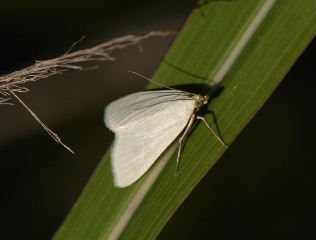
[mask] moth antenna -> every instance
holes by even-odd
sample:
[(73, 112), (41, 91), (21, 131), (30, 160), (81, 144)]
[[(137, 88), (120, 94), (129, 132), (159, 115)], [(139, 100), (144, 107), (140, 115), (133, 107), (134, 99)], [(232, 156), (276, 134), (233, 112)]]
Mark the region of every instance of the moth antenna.
[(184, 92), (190, 94), (195, 95), (195, 94), (185, 91), (169, 87), (159, 83), (151, 79), (144, 76), (143, 75), (133, 71), (128, 71), (128, 72), (136, 75), (142, 78), (154, 83), (159, 86), (165, 88), (172, 90), (174, 90)]

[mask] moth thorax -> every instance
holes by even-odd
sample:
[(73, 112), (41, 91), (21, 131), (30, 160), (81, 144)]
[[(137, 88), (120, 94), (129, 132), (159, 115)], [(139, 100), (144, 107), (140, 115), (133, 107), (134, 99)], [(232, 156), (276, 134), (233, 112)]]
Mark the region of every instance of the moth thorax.
[(210, 96), (204, 95), (206, 96), (198, 95), (194, 95), (194, 97), (193, 97), (196, 101), (196, 106), (194, 107), (199, 108), (200, 108), (204, 105), (208, 103), (209, 97)]

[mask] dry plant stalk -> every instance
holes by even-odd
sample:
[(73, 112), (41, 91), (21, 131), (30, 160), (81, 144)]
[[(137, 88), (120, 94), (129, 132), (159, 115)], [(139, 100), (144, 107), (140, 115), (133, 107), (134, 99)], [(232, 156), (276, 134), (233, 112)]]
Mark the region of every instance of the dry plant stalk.
[(22, 93), (27, 92), (30, 90), (22, 85), (25, 83), (37, 81), (54, 75), (61, 74), (71, 69), (78, 70), (82, 70), (86, 69), (79, 64), (94, 61), (114, 61), (115, 59), (112, 55), (113, 51), (123, 49), (133, 45), (137, 45), (141, 48), (140, 42), (152, 37), (164, 37), (176, 34), (172, 31), (153, 31), (141, 36), (129, 35), (117, 38), (111, 40), (87, 49), (71, 52), (70, 51), (76, 43), (73, 44), (69, 51), (68, 51), (63, 55), (52, 59), (41, 61), (36, 61), (36, 63), (28, 67), (0, 77), (0, 104), (13, 104), (8, 101), (13, 97), (16, 98), (31, 114), (35, 119), (53, 138), (57, 142), (63, 145), (65, 148), (74, 153), (71, 149), (62, 142), (59, 136), (48, 128), (36, 115), (15, 93)]
[[(32, 82), (58, 74), (62, 74), (70, 69), (81, 70), (85, 69), (79, 64), (81, 63), (95, 61), (113, 61), (116, 59), (111, 55), (115, 49), (116, 50), (122, 49), (132, 45), (139, 45), (141, 41), (156, 36), (163, 37), (176, 34), (175, 32), (169, 31), (162, 32), (160, 31), (154, 31), (141, 36), (129, 35), (122, 37), (116, 38), (98, 45), (94, 47), (69, 53), (69, 51), (59, 57), (42, 61), (38, 61), (34, 64), (28, 67), (0, 77), (0, 96), (0, 103), (3, 103), (8, 100), (11, 94), (10, 90), (13, 92), (25, 92), (29, 90), (21, 85), (25, 83)], [(71, 48), (75, 45), (75, 42)]]

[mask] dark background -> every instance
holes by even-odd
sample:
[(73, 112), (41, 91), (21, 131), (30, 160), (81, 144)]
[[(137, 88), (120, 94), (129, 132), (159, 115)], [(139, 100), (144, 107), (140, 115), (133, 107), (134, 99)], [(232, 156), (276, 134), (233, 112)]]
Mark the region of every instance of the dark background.
[[(1, 162), (0, 183), (1, 192), (0, 209), (0, 239), (50, 239), (60, 225), (109, 145), (113, 136), (104, 128), (102, 120), (105, 103), (125, 94), (142, 89), (146, 83), (129, 75), (126, 71), (131, 70), (151, 76), (170, 43), (171, 38), (155, 38), (144, 43), (144, 54), (133, 47), (115, 54), (117, 62), (97, 63), (100, 67), (97, 71), (71, 72), (27, 85), (29, 93), (19, 95), (28, 106), (77, 153), (73, 156), (53, 141), (24, 108), (17, 103), (13, 106), (0, 105), (0, 158)], [(268, 101), (212, 170), (202, 181), (172, 218), (158, 239), (314, 239), (315, 213), (315, 166), (314, 162), (315, 152), (315, 40), (306, 50)], [(58, 1), (20, 0), (0, 3), (0, 27), (1, 31), (0, 46), (1, 55), (0, 74), (5, 74), (33, 64), (35, 60), (48, 59), (65, 53), (71, 45), (82, 37), (87, 36), (76, 48), (86, 48), (110, 39), (128, 34), (141, 34), (154, 30), (177, 30), (194, 4), (194, 0), (176, 1), (72, 1)]]

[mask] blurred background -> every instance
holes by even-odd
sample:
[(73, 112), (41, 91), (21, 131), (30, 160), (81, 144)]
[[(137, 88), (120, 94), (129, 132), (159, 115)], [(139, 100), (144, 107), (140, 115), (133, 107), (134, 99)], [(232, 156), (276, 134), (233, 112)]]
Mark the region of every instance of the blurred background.
[[(18, 102), (14, 106), (0, 105), (0, 158), (1, 162), (0, 181), (1, 194), (0, 205), (0, 239), (50, 239), (61, 224), (112, 140), (113, 136), (103, 125), (103, 110), (107, 103), (121, 96), (145, 88), (146, 82), (127, 73), (130, 69), (148, 76), (152, 76), (173, 38), (152, 38), (143, 43), (144, 53), (135, 46), (115, 53), (116, 62), (97, 63), (99, 69), (92, 71), (75, 71), (26, 85), (32, 91), (18, 95), (33, 111), (75, 151), (74, 156), (55, 142)], [(315, 39), (298, 60), (276, 91), (217, 164), (203, 180), (171, 219), (160, 235), (160, 239), (314, 239), (315, 212), (315, 51)], [(74, 42), (78, 41), (82, 36), (87, 36), (74, 50), (90, 47), (108, 40), (128, 34), (143, 34), (153, 30), (178, 30), (196, 2), (192, 0), (158, 1), (120, 1), (92, 0), (88, 1), (74, 0), (61, 1), (57, 0), (17, 0), (0, 2), (0, 26), (1, 30), (0, 47), (1, 55), (0, 76), (33, 64), (35, 60), (44, 60), (64, 54)]]

